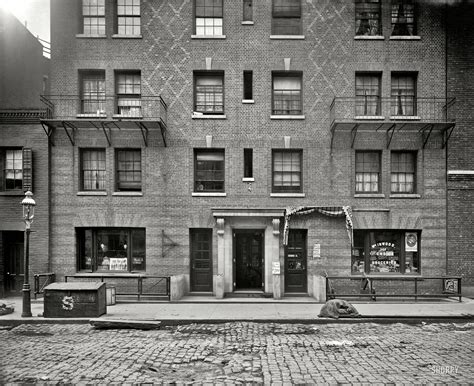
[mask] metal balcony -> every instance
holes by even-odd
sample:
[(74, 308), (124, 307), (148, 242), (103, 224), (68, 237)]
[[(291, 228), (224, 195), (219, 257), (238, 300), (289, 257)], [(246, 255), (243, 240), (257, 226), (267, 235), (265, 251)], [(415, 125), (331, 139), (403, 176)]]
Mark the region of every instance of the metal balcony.
[(359, 97), (335, 97), (332, 102), (330, 108), (331, 149), (333, 148), (334, 136), (339, 132), (351, 132), (351, 148), (353, 147), (358, 132), (364, 131), (378, 133), (385, 131), (388, 149), (395, 133), (418, 132), (422, 137), (424, 148), (433, 132), (439, 132), (443, 137), (443, 149), (449, 139), (455, 126), (455, 99), (437, 98), (418, 98), (411, 96), (399, 96), (387, 98), (382, 98), (375, 96), (363, 96)]
[(160, 96), (149, 97), (145, 96), (128, 96), (130, 97), (97, 95), (95, 99), (83, 99), (78, 95), (49, 95), (40, 97), (46, 108), (46, 114), (41, 120), (44, 129), (52, 144), (52, 135), (55, 129), (60, 128), (64, 129), (72, 145), (75, 144), (74, 135), (77, 130), (94, 127), (103, 132), (110, 147), (111, 145), (111, 130), (115, 129), (136, 130), (140, 131), (146, 147), (148, 143), (148, 134), (150, 130), (160, 130), (164, 145), (166, 148), (167, 112), (167, 105)]

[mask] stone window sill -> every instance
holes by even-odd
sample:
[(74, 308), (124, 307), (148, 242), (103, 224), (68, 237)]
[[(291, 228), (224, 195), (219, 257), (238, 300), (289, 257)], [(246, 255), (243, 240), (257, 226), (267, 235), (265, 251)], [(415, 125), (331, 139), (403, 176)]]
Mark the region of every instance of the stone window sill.
[(358, 36), (354, 36), (354, 40), (384, 40), (384, 36), (379, 35), (375, 36), (371, 36), (362, 35)]
[(421, 40), (421, 36), (390, 36), (390, 40)]
[(378, 116), (355, 116), (355, 119), (358, 120), (384, 120), (385, 118), (384, 116), (380, 116), (376, 115)]
[(254, 99), (243, 99), (242, 102), (242, 104), (253, 104), (255, 103)]
[(194, 197), (225, 197), (228, 195), (224, 192), (220, 193), (216, 192), (205, 192), (201, 193), (197, 192), (193, 192), (192, 195)]
[(115, 192), (111, 195), (116, 196), (124, 196), (135, 197), (139, 197), (143, 196), (143, 193), (141, 192), (129, 192), (123, 191), (125, 192)]
[(242, 21), (242, 25), (254, 25), (254, 21)]
[(270, 197), (293, 197), (295, 198), (300, 197), (304, 197), (306, 196), (305, 193), (272, 193), (271, 192)]
[(98, 39), (102, 39), (107, 38), (107, 35), (103, 34), (76, 34), (76, 38), (87, 38)]
[(242, 182), (253, 182), (256, 180), (252, 177), (243, 177), (242, 180)]
[(78, 193), (77, 191), (77, 196), (106, 196), (109, 194), (105, 191), (79, 191)]
[(401, 194), (393, 193), (388, 197), (396, 199), (417, 199), (421, 198), (421, 195), (419, 194)]
[(304, 40), (306, 36), (302, 35), (270, 35), (270, 39), (275, 40)]
[(303, 120), (305, 119), (305, 115), (272, 115), (271, 114), (270, 119), (275, 120)]
[(142, 35), (131, 35), (117, 34), (113, 34), (112, 37), (114, 39), (142, 39)]
[(353, 197), (358, 198), (385, 198), (385, 194), (381, 193), (357, 193), (353, 195), (355, 196)]
[(390, 116), (390, 119), (393, 120), (421, 120), (421, 117), (417, 116), (407, 116), (398, 115), (394, 116)]
[(76, 117), (79, 118), (107, 118), (107, 114), (103, 114), (101, 113), (99, 114), (77, 114)]
[(190, 36), (192, 37), (190, 38), (195, 39), (226, 39), (226, 35), (194, 35), (196, 34)]
[(193, 113), (192, 115), (192, 119), (226, 119), (226, 115), (224, 114), (199, 114)]

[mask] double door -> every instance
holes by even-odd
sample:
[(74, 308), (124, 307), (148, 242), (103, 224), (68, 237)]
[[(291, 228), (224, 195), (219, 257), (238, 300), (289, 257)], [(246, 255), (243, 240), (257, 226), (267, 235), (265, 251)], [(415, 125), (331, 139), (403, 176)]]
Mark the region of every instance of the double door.
[(234, 262), (233, 266), (234, 278), (234, 290), (249, 290), (264, 291), (264, 230), (234, 230)]

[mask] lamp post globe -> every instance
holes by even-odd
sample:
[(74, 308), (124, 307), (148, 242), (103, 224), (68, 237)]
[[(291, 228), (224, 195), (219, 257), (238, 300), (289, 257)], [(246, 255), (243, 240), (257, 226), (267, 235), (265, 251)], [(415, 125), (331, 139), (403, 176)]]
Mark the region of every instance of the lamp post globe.
[(29, 238), (31, 230), (31, 223), (33, 222), (34, 214), (36, 203), (33, 198), (33, 194), (31, 191), (27, 191), (24, 198), (21, 203), (23, 210), (23, 220), (25, 223), (25, 231), (24, 254), (24, 280), (22, 292), (23, 292), (23, 307), (21, 317), (32, 317), (31, 308), (31, 291), (29, 281)]

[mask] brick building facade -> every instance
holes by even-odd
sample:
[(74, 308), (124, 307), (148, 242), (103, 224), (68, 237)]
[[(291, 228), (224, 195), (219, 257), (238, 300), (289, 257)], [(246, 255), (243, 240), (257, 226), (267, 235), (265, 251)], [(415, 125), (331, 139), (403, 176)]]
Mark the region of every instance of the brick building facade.
[(472, 2), (457, 2), (448, 8), (448, 75), (447, 79), (448, 95), (457, 97), (456, 128), (449, 142), (448, 155), (448, 273), (463, 276), (463, 292), (472, 295), (474, 291), (474, 258), (472, 252), (474, 248), (474, 221), (472, 215), (474, 211), (474, 160), (472, 156), (473, 152), (474, 130), (474, 84), (472, 80), (473, 72), (474, 52), (471, 48), (474, 43), (474, 33), (467, 23), (474, 14), (474, 6)]
[(37, 203), (36, 214), (30, 239), (31, 273), (44, 273), (49, 271), (48, 261), (49, 255), (49, 155), (47, 138), (40, 124), (40, 116), (45, 110), (39, 96), (49, 92), (49, 60), (43, 56), (43, 46), (13, 15), (0, 9), (0, 113), (0, 296), (20, 294), (23, 282), (24, 266), (24, 235), (25, 225), (22, 219), (22, 208), (21, 203), (25, 190), (33, 190), (35, 199)]
[[(325, 273), (358, 277), (365, 273), (400, 276), (416, 275), (437, 276), (447, 273), (446, 143), (455, 122), (447, 95), (445, 6), (434, 2), (389, 1), (373, 2), (333, 0), (317, 1), (203, 1), (52, 1), (52, 55), (51, 118), (43, 120), (49, 134), (51, 161), (51, 267), (60, 279), (66, 275), (137, 275), (180, 276), (188, 293), (211, 293), (219, 297), (241, 291), (271, 294), (275, 299), (290, 293), (315, 294), (316, 278)], [(311, 206), (310, 213), (291, 216), (287, 243), (285, 228), (288, 209)]]

